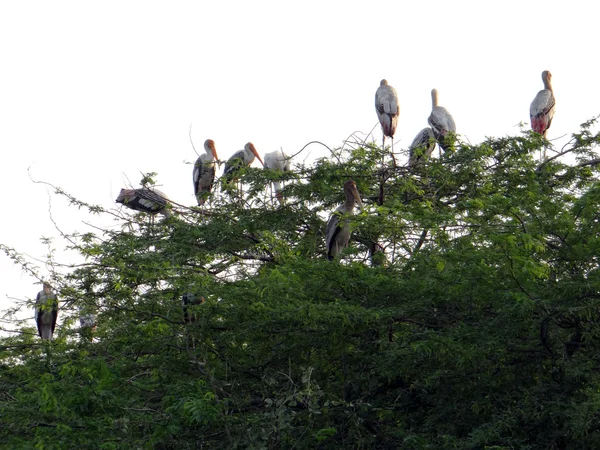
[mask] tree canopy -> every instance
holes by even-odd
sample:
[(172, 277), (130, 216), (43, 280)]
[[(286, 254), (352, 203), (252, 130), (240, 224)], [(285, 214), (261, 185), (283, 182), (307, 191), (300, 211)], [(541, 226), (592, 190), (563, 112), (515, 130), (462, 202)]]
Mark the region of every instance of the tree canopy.
[[(561, 149), (539, 156), (551, 144), (535, 132), (486, 140), (476, 145), (457, 142), (448, 150), (411, 168), (372, 143), (350, 144), (311, 164), (296, 164), (291, 172), (242, 168), (243, 193), (232, 190), (215, 194), (203, 207), (173, 206), (174, 213), (169, 219), (89, 205), (57, 188), (57, 195), (121, 225), (65, 234), (67, 245), (86, 260), (52, 279), (61, 299), (61, 322), (52, 342), (40, 342), (31, 323), (0, 341), (0, 447), (14, 449), (116, 448), (197, 449), (361, 448), (554, 449), (595, 448), (600, 437), (600, 308), (600, 188), (597, 150), (600, 134), (591, 133), (592, 119)], [(365, 206), (350, 218), (353, 237), (339, 260), (327, 261), (323, 232), (329, 215), (343, 200), (342, 186), (349, 178), (355, 181)], [(92, 339), (78, 330), (78, 308), (97, 311), (97, 327)], [(205, 297), (204, 303), (188, 307), (196, 321), (184, 322), (180, 298), (189, 293)], [(284, 180), (283, 205), (272, 198), (268, 188), (273, 180)], [(29, 270), (25, 256), (4, 246), (3, 251)], [(152, 175), (142, 181), (151, 186)]]

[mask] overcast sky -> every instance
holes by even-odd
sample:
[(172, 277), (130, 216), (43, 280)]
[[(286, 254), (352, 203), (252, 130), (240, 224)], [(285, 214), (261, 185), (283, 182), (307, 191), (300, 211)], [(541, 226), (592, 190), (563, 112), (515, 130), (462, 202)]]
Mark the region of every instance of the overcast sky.
[[(559, 145), (586, 120), (600, 113), (600, 94), (596, 91), (599, 6), (589, 1), (363, 1), (212, 1), (76, 1), (7, 1), (0, 3), (0, 130), (2, 207), (0, 242), (43, 261), (46, 251), (39, 237), (58, 235), (48, 213), (50, 200), (53, 220), (65, 231), (88, 231), (82, 220), (90, 220), (67, 206), (64, 198), (49, 198), (47, 186), (31, 182), (30, 177), (57, 185), (84, 201), (111, 208), (121, 187), (139, 182), (141, 172), (158, 172), (159, 188), (179, 203), (194, 205), (190, 163), (197, 159), (187, 137), (190, 123), (197, 150), (207, 138), (214, 139), (220, 159), (226, 159), (250, 140), (261, 154), (280, 148), (291, 155), (313, 139), (337, 147), (354, 131), (368, 132), (377, 124), (373, 96), (383, 77), (397, 89), (401, 110), (394, 149), (405, 149), (426, 122), (431, 109), (430, 90), (435, 87), (439, 92), (439, 100), (455, 117), (458, 132), (474, 144), (489, 136), (518, 135), (520, 122), (529, 123), (529, 104), (542, 87), (541, 71), (550, 69), (558, 108), (548, 136)], [(41, 286), (0, 254), (0, 310), (20, 299), (34, 298)], [(310, 159), (326, 155), (320, 147), (311, 148)], [(373, 137), (380, 143), (382, 133), (377, 125)], [(62, 250), (66, 243), (57, 239), (55, 247)]]

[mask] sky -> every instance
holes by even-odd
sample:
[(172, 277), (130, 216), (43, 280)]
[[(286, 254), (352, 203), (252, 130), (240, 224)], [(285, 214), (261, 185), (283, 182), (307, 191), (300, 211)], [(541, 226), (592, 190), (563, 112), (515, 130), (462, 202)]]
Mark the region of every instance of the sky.
[[(290, 155), (315, 139), (335, 148), (354, 132), (370, 133), (380, 143), (381, 134), (374, 108), (374, 94), (383, 77), (398, 91), (400, 115), (394, 150), (406, 149), (419, 130), (426, 126), (431, 107), (430, 89), (439, 89), (439, 104), (450, 111), (463, 138), (475, 144), (490, 136), (517, 135), (520, 122), (529, 124), (529, 105), (542, 86), (541, 71), (551, 70), (557, 108), (548, 136), (558, 149), (582, 123), (600, 113), (600, 93), (596, 90), (597, 20), (600, 7), (589, 1), (435, 1), (234, 1), (25, 1), (0, 3), (0, 188), (3, 193), (0, 243), (38, 260), (42, 275), (48, 248), (40, 239), (51, 236), (58, 260), (70, 262), (58, 231), (90, 231), (86, 224), (98, 219), (82, 213), (38, 181), (50, 182), (86, 202), (112, 208), (121, 187), (138, 186), (142, 173), (157, 172), (160, 189), (178, 203), (194, 205), (190, 163), (197, 159), (188, 137), (190, 126), (196, 149), (201, 152), (204, 139), (214, 139), (220, 159), (226, 159), (250, 140), (261, 154), (281, 148)], [(0, 310), (34, 297), (42, 286), (0, 253)], [(310, 159), (328, 156), (322, 147), (312, 146), (302, 154)], [(21, 313), (34, 316), (31, 308)]]

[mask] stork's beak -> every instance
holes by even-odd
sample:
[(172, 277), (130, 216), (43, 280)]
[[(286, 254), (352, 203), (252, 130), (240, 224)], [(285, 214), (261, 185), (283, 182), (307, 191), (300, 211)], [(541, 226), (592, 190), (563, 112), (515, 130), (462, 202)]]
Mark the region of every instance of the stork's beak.
[(264, 168), (264, 163), (261, 157), (255, 149), (253, 148), (252, 150), (254, 154), (258, 159)]
[(361, 201), (360, 195), (356, 187), (354, 186), (353, 185), (352, 192), (353, 196), (358, 205), (362, 208), (363, 206), (362, 199)]

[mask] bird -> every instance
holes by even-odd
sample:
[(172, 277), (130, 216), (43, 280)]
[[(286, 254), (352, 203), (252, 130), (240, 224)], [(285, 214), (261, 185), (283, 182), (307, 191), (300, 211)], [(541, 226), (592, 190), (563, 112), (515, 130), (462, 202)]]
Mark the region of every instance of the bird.
[(145, 188), (131, 189), (121, 189), (120, 193), (116, 200), (116, 203), (120, 203), (129, 208), (138, 211), (154, 214), (160, 213), (167, 218), (171, 216), (171, 212), (169, 211), (170, 205), (168, 198), (166, 195), (157, 189), (144, 187)]
[(79, 307), (79, 312), (80, 328), (91, 328), (95, 329), (96, 325), (96, 317), (94, 313), (90, 311), (87, 307)]
[(382, 150), (384, 146), (386, 136), (392, 138), (392, 149), (393, 147), (393, 139), (396, 129), (400, 110), (397, 93), (395, 89), (389, 85), (386, 79), (382, 79), (375, 95), (375, 106), (379, 121), (382, 127), (383, 135)]
[[(284, 172), (290, 171), (291, 165), (291, 158), (286, 155), (282, 150), (279, 150), (267, 153), (266, 152), (264, 159), (264, 168), (269, 169), (276, 170)], [(281, 181), (274, 181), (273, 183), (275, 190), (277, 199), (283, 204), (283, 198), (281, 193), (282, 185)]]
[(436, 140), (432, 128), (428, 127), (424, 127), (415, 137), (409, 148), (409, 158), (408, 165), (410, 169), (418, 166), (425, 160), (430, 157), (435, 147)]
[(223, 176), (225, 177), (226, 182), (231, 182), (235, 177), (236, 172), (244, 166), (250, 166), (254, 162), (255, 158), (258, 158), (264, 168), (264, 163), (262, 159), (251, 142), (245, 143), (244, 150), (240, 150), (233, 154), (226, 162)]
[(215, 168), (215, 162), (218, 158), (214, 141), (208, 138), (203, 145), (206, 153), (199, 156), (195, 163), (193, 171), (193, 176), (194, 192), (199, 206), (202, 206), (205, 202), (208, 195), (211, 191), (214, 183), (216, 169)]
[(188, 292), (182, 296), (182, 306), (184, 318), (184, 323), (190, 323), (195, 322), (197, 318), (195, 314), (190, 314), (189, 307), (194, 305), (198, 305), (202, 304), (206, 301), (204, 297), (190, 292)]
[(530, 106), (530, 117), (532, 130), (540, 134), (545, 137), (550, 126), (555, 112), (555, 100), (551, 83), (552, 75), (548, 70), (542, 71), (542, 78), (544, 85), (544, 89), (539, 91)]
[(428, 119), (428, 122), (432, 128), (435, 137), (440, 146), (443, 150), (447, 150), (449, 146), (445, 141), (448, 134), (456, 134), (456, 126), (452, 116), (444, 107), (438, 106), (438, 93), (436, 89), (432, 89), (431, 93), (432, 101), (432, 111)]
[(43, 340), (47, 340), (51, 339), (56, 326), (58, 311), (58, 301), (56, 293), (52, 289), (49, 283), (45, 282), (43, 284), (43, 290), (37, 294), (35, 306), (35, 318), (39, 335)]
[(344, 185), (344, 191), (346, 199), (344, 204), (340, 205), (334, 213), (330, 217), (326, 227), (326, 238), (327, 256), (329, 260), (333, 260), (348, 244), (351, 235), (350, 228), (350, 224), (347, 218), (343, 219), (342, 216), (346, 215), (353, 214), (356, 202), (362, 207), (362, 202), (354, 180), (347, 180)]

